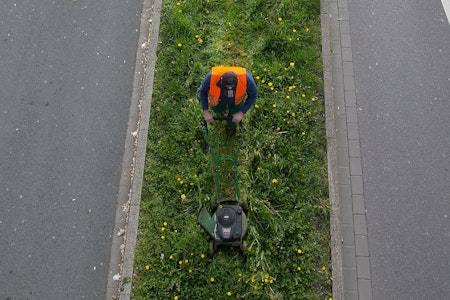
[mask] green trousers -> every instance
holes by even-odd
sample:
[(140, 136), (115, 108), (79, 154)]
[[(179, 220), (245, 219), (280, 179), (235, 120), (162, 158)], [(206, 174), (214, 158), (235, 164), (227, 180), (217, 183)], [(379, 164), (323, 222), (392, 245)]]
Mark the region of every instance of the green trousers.
[[(227, 104), (220, 102), (219, 103), (217, 106), (213, 107), (212, 108), (213, 112), (218, 113), (224, 112), (228, 107), (228, 116), (231, 117), (236, 113), (240, 112), (243, 105), (243, 103), (242, 101), (239, 105), (231, 104)], [(233, 127), (237, 125), (237, 123), (235, 123), (230, 120), (226, 122), (228, 126), (233, 126)]]

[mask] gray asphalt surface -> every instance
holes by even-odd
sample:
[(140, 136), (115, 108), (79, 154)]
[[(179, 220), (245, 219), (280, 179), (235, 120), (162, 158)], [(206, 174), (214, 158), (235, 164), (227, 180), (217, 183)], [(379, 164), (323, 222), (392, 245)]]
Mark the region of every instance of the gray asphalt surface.
[(349, 2), (350, 26), (355, 72), (357, 102), (360, 109), (358, 113), (362, 160), (373, 295), (373, 299), (448, 299), (450, 294), (450, 85), (450, 27), (440, 0), (416, 1), (383, 0), (379, 1), (353, 0)]
[(0, 208), (0, 299), (103, 299), (105, 295), (121, 167), (129, 111), (136, 51), (138, 41), (142, 0), (56, 1), (2, 0), (0, 4)]

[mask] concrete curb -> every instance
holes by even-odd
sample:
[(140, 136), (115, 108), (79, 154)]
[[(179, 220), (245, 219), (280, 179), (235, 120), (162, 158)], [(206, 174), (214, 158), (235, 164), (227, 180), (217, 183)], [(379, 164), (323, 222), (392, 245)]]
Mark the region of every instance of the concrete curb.
[(158, 41), (162, 0), (144, 0), (141, 17), (140, 37), (136, 55), (135, 74), (133, 82), (133, 92), (131, 101), (125, 149), (116, 215), (115, 230), (118, 233), (113, 236), (106, 300), (114, 299), (127, 300), (131, 298), (133, 273), (134, 255), (138, 227), (138, 223), (146, 150), (152, 95), (154, 74)]
[(334, 300), (340, 300), (344, 299), (343, 286), (342, 259), (342, 247), (341, 245), (342, 237), (340, 229), (340, 213), (338, 185), (337, 148), (335, 118), (335, 110), (333, 92), (332, 59), (330, 36), (330, 16), (328, 2), (325, 0), (321, 0), (321, 16), (322, 38), (322, 51), (324, 74), (325, 109), (326, 119), (327, 150), (328, 168), (329, 197), (332, 210), (330, 216), (331, 249), (332, 263), (332, 278), (333, 282), (332, 291)]

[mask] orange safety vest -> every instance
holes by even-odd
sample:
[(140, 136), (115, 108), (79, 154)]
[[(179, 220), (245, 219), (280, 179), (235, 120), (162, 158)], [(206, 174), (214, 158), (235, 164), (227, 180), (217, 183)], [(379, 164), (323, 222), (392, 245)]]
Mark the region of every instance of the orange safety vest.
[(235, 104), (238, 105), (241, 103), (246, 93), (247, 88), (246, 73), (246, 69), (241, 67), (224, 66), (212, 67), (212, 72), (210, 84), (210, 88), (208, 94), (208, 100), (209, 104), (213, 107), (218, 105), (220, 98), (221, 89), (217, 85), (222, 75), (227, 72), (234, 72), (238, 78), (238, 82), (236, 87)]

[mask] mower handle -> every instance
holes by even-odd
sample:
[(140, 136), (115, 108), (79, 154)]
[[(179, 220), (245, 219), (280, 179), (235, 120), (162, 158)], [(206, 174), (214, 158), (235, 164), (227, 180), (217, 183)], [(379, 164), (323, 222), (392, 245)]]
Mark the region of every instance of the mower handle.
[[(233, 117), (229, 116), (213, 116), (213, 119), (216, 121), (232, 121)], [(239, 123), (240, 126), (243, 126), (242, 119)]]
[(231, 122), (232, 118), (231, 116), (213, 116), (213, 119), (219, 121), (226, 121), (230, 120)]

